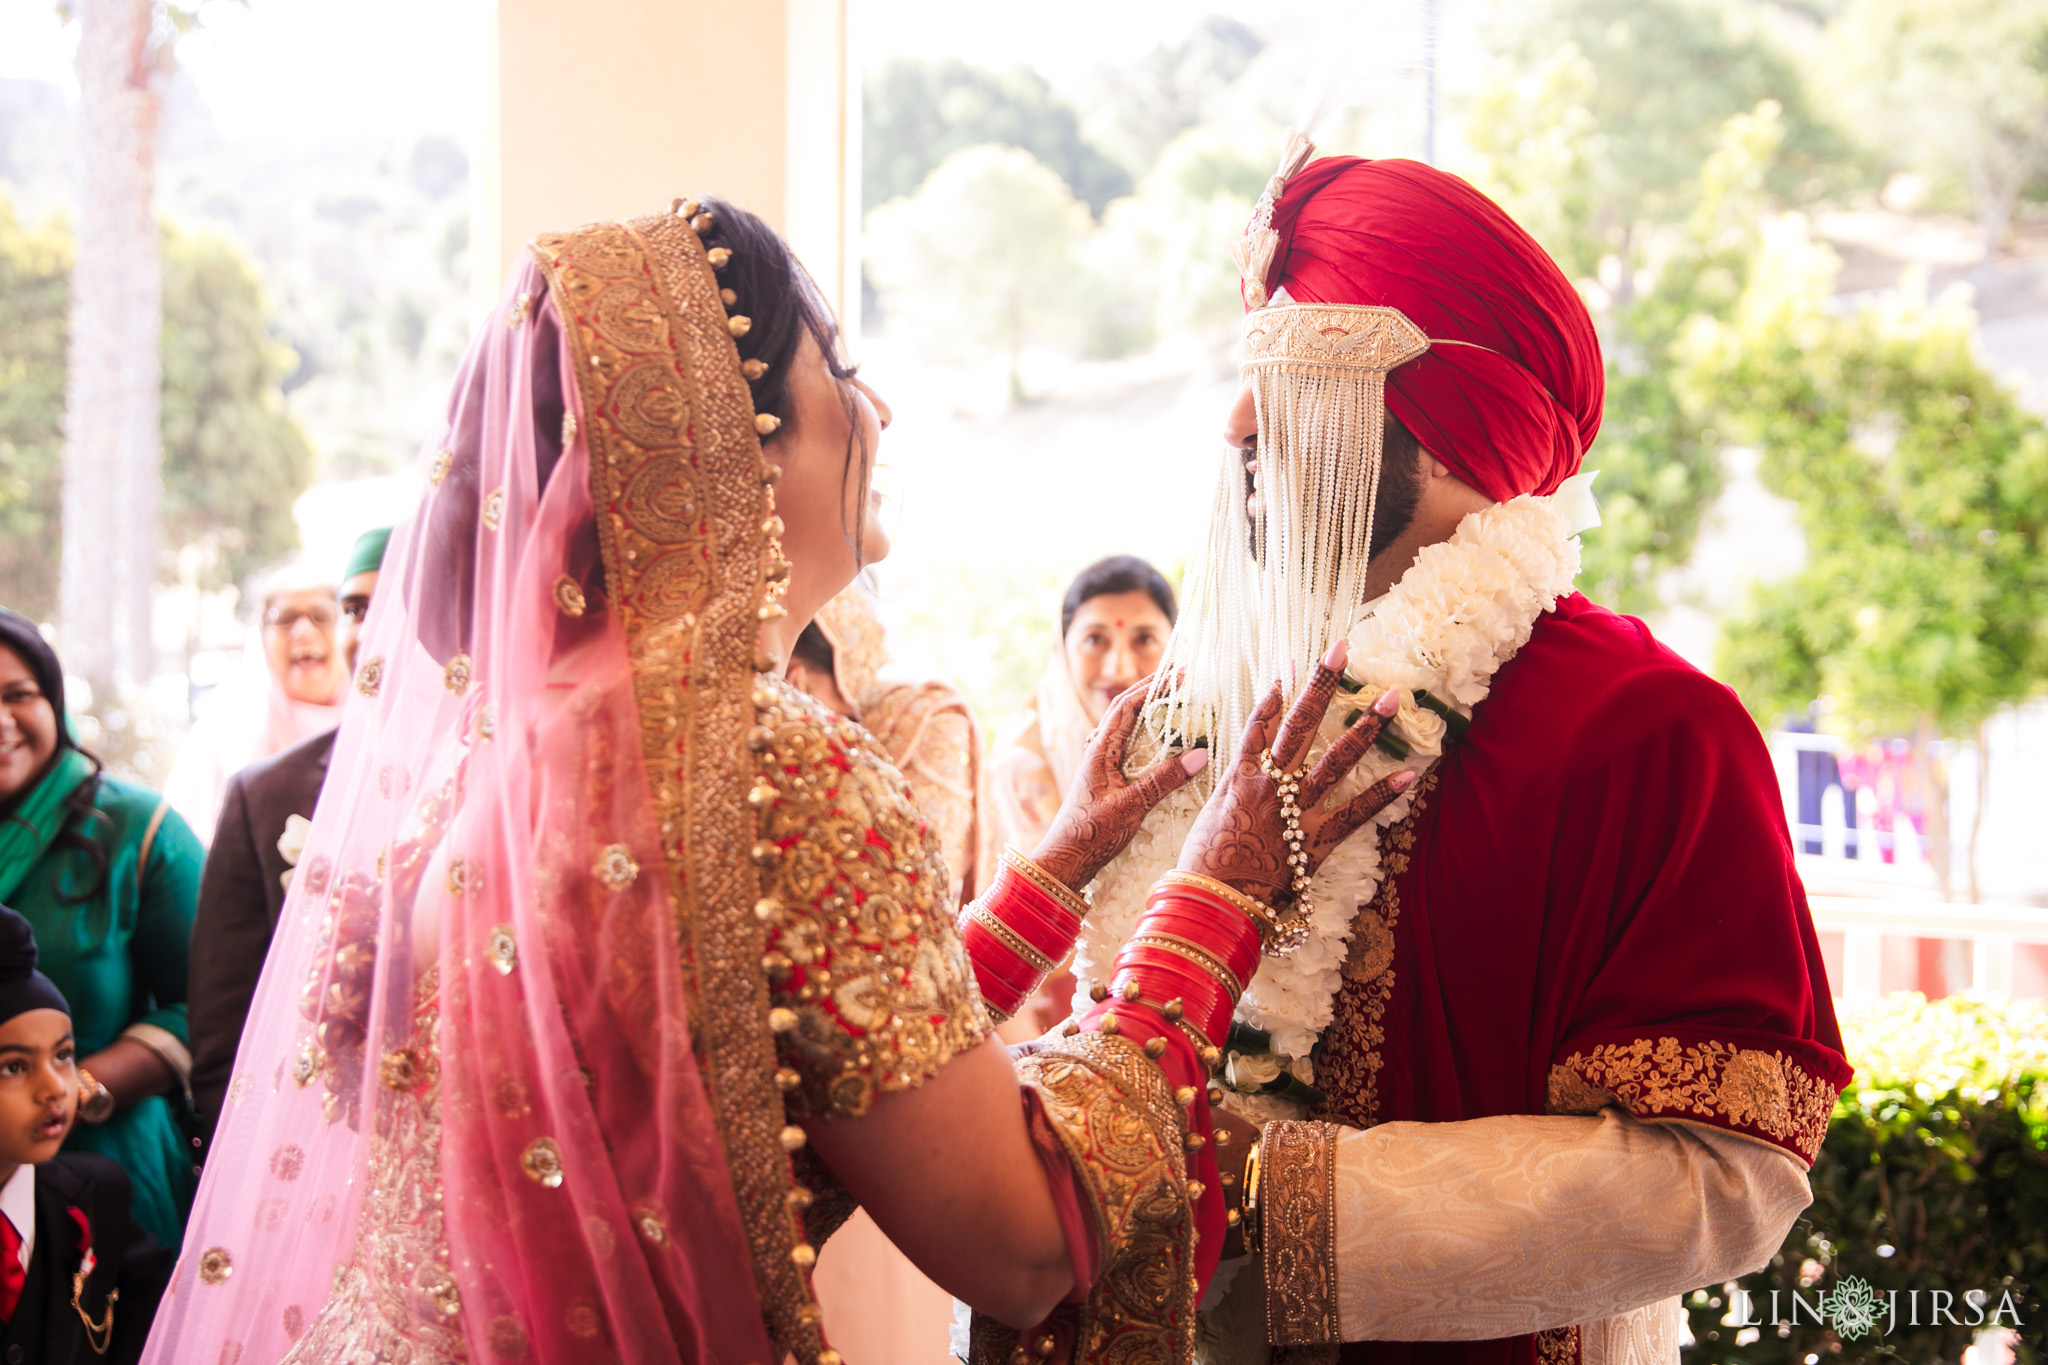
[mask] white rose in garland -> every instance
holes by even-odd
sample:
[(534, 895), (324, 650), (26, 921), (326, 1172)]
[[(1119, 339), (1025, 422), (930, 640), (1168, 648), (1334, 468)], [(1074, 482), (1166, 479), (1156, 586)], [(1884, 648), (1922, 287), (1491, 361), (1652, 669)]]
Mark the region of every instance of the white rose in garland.
[[(1341, 694), (1310, 752), (1318, 756), (1342, 729), (1349, 710), (1363, 709), (1390, 687), (1398, 688), (1404, 700), (1391, 728), (1410, 746), (1406, 759), (1374, 747), (1329, 799), (1335, 803), (1398, 770), (1425, 773), (1443, 751), (1449, 727), (1443, 716), (1413, 700), (1420, 690), (1466, 719), (1489, 691), (1493, 675), (1529, 640), (1536, 620), (1570, 590), (1579, 567), (1578, 531), (1599, 523), (1590, 492), (1594, 471), (1568, 479), (1552, 497), (1525, 496), (1468, 515), (1449, 540), (1425, 548), (1394, 588), (1363, 610), (1349, 632), (1346, 675), (1358, 690)], [(1236, 1011), (1237, 1021), (1271, 1033), (1273, 1052), (1282, 1059), (1305, 1058), (1330, 1020), (1356, 913), (1379, 889), (1379, 831), (1408, 816), (1413, 799), (1405, 794), (1344, 842), (1318, 870), (1306, 895), (1309, 929), (1306, 941), (1288, 957), (1267, 957)], [(1213, 769), (1168, 797), (1148, 818), (1128, 849), (1099, 874), (1073, 968), (1081, 991), (1104, 979), (1116, 953), (1134, 929), (1152, 884), (1171, 867), (1213, 784)], [(1138, 772), (1157, 755), (1158, 741), (1141, 733), (1132, 743), (1126, 767)], [(1271, 1097), (1233, 1095), (1232, 1102), (1266, 1100)]]

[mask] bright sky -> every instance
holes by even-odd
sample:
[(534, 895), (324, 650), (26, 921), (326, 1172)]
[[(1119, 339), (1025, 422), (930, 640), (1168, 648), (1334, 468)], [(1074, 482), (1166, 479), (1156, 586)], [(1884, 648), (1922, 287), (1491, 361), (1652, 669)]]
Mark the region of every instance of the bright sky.
[[(482, 92), (481, 43), (490, 0), (213, 0), (204, 7), (202, 28), (180, 43), (179, 55), (229, 140), (262, 140), (284, 133), (276, 112), (291, 109), (290, 136), (318, 143), (352, 130), (467, 133), (476, 119)], [(1266, 0), (1039, 0), (1027, 9), (941, 0), (852, 0), (859, 48), (865, 61), (892, 55), (953, 56), (984, 66), (1032, 65), (1060, 84), (1096, 67), (1133, 61), (1163, 41), (1181, 39), (1203, 15), (1219, 12), (1247, 17), (1309, 7)], [(54, 0), (0, 0), (0, 77), (48, 80), (76, 92), (72, 63), (77, 28), (58, 23)], [(1333, 14), (1356, 15), (1359, 5), (1325, 4)]]
[[(1159, 44), (1180, 40), (1207, 14), (1221, 13), (1249, 20), (1277, 9), (1303, 8), (1267, 0), (1039, 0), (1028, 7), (962, 3), (958, 0), (852, 0), (864, 55), (869, 60), (888, 55), (930, 57), (953, 56), (974, 64), (999, 68), (1020, 64), (1033, 66), (1058, 84), (1102, 65), (1121, 65), (1141, 57)], [(1322, 7), (1333, 10), (1357, 8), (1330, 4)]]
[[(291, 110), (290, 135), (316, 144), (353, 130), (414, 133), (431, 129), (466, 134), (479, 114), (482, 90), (480, 56), (488, 0), (250, 0), (212, 0), (203, 9), (203, 25), (179, 44), (179, 61), (192, 74), (223, 133), (232, 141), (259, 141), (284, 133), (277, 116), (280, 109)], [(0, 0), (0, 76), (52, 81), (75, 94), (76, 25), (59, 25), (51, 0)]]

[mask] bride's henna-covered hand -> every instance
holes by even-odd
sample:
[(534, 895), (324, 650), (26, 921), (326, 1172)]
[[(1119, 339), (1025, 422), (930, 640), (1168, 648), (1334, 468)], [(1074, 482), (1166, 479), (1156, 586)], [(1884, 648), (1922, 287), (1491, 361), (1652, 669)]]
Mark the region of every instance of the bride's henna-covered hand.
[[(1282, 692), (1277, 684), (1253, 714), (1230, 770), (1222, 776), (1183, 846), (1178, 869), (1207, 875), (1270, 904), (1291, 886), (1281, 806), (1274, 782), (1264, 773), (1260, 759), (1270, 743), (1274, 759), (1283, 772), (1293, 772), (1306, 753), (1337, 690), (1347, 653), (1341, 639), (1320, 664), (1303, 694), (1281, 720)], [(1305, 850), (1312, 872), (1350, 835), (1397, 798), (1413, 781), (1412, 773), (1394, 773), (1333, 810), (1321, 809), (1322, 800), (1370, 749), (1398, 705), (1398, 692), (1391, 688), (1338, 739), (1300, 783), (1298, 798)]]
[(1124, 774), (1126, 752), (1151, 684), (1149, 677), (1121, 694), (1106, 713), (1088, 747), (1081, 766), (1045, 838), (1031, 855), (1032, 860), (1067, 886), (1079, 890), (1131, 842), (1143, 819), (1159, 802), (1206, 766), (1210, 757), (1205, 749), (1162, 759), (1134, 780)]

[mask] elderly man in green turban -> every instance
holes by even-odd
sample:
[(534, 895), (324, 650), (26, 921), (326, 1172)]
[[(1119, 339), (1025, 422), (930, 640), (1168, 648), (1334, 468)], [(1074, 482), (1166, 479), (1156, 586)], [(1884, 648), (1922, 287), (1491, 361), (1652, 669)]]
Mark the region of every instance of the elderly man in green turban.
[[(224, 1102), (242, 1029), (307, 829), (323, 784), (338, 731), (330, 730), (239, 771), (228, 787), (203, 874), (191, 945), (189, 991), (193, 1100), (203, 1131), (210, 1136)], [(340, 581), (337, 645), (350, 676), (354, 676), (359, 635), (373, 597), (392, 527), (368, 531), (355, 542)]]

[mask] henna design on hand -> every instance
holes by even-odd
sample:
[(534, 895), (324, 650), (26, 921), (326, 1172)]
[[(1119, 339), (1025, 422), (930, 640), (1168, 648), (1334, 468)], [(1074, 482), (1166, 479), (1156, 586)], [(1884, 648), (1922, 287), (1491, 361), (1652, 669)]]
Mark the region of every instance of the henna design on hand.
[(1152, 685), (1149, 677), (1123, 692), (1112, 704), (1091, 739), (1078, 772), (1046, 836), (1030, 857), (1043, 869), (1069, 887), (1080, 889), (1131, 842), (1145, 817), (1165, 798), (1208, 765), (1209, 751), (1199, 749), (1163, 758), (1133, 780), (1124, 771), (1128, 747)]
[[(1253, 714), (1228, 773), (1221, 778), (1184, 844), (1178, 868), (1207, 875), (1270, 904), (1290, 888), (1291, 877), (1278, 791), (1259, 763), (1280, 720), (1270, 751), (1283, 771), (1292, 772), (1306, 753), (1337, 690), (1346, 658), (1345, 643), (1340, 640), (1323, 660), (1300, 697), (1281, 720), (1282, 693), (1278, 683)], [(1323, 800), (1371, 748), (1398, 707), (1399, 693), (1391, 688), (1333, 744), (1300, 783), (1300, 822), (1311, 873), (1347, 838), (1397, 798), (1414, 781), (1413, 773), (1394, 773), (1333, 810), (1323, 808)]]

